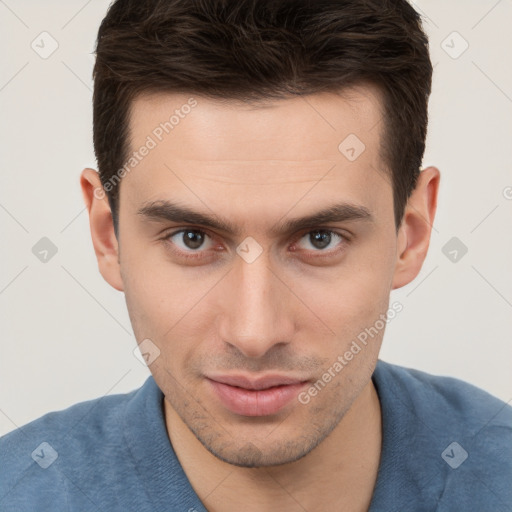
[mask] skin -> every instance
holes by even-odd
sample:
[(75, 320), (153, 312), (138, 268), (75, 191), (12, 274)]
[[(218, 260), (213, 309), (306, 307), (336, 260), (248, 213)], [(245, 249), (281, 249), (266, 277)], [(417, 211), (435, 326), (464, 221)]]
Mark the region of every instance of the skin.
[[(137, 342), (149, 338), (161, 352), (149, 368), (165, 396), (164, 407), (168, 436), (196, 493), (210, 511), (317, 510), (367, 511), (376, 481), (382, 441), (380, 403), (371, 379), (378, 357), (384, 328), (306, 405), (294, 400), (276, 414), (254, 418), (230, 412), (217, 400), (204, 376), (213, 372), (258, 375), (280, 373), (316, 382), (365, 328), (369, 328), (388, 310), (390, 291), (411, 282), (419, 272), (427, 253), (436, 207), (440, 173), (434, 166), (423, 170), (409, 201), (398, 233), (394, 223), (392, 185), (378, 151), (383, 124), (380, 92), (370, 86), (359, 86), (339, 94), (325, 93), (277, 101), (256, 107), (235, 102), (222, 102), (195, 96), (198, 105), (137, 165), (121, 179), (118, 241), (114, 233), (108, 201), (96, 192), (101, 186), (96, 170), (84, 169), (80, 180), (90, 219), (91, 235), (101, 274), (110, 285), (124, 293)], [(130, 120), (132, 150), (140, 147), (156, 127), (190, 98), (180, 94), (152, 94), (135, 99)], [(144, 205), (157, 200), (169, 200), (199, 212), (229, 220), (240, 233), (227, 233), (192, 223), (150, 219), (137, 213)], [(371, 219), (352, 219), (309, 226), (298, 233), (273, 232), (283, 221), (312, 214), (340, 201), (368, 209)], [(351, 162), (337, 148), (352, 132), (365, 144), (365, 150)], [(235, 249), (250, 235), (264, 251), (250, 264), (237, 254)], [(186, 246), (182, 233), (164, 238), (186, 228), (203, 231), (204, 245)], [(320, 228), (333, 231), (326, 247), (316, 244), (310, 232)]]

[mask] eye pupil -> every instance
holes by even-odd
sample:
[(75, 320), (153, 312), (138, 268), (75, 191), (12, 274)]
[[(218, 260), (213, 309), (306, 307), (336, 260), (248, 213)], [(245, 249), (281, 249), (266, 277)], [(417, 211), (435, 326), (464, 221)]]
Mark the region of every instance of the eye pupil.
[(204, 236), (201, 232), (192, 230), (188, 230), (183, 232), (183, 241), (186, 246), (191, 249), (197, 249), (203, 244), (204, 240)]
[(331, 234), (326, 231), (314, 231), (310, 233), (310, 239), (313, 246), (317, 248), (322, 249), (326, 247), (330, 244), (331, 240)]

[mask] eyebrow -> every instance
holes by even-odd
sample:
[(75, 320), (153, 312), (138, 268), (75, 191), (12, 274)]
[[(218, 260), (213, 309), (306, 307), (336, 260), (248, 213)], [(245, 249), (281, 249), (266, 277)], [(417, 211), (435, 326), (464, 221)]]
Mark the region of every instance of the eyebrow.
[[(233, 223), (214, 214), (208, 215), (185, 207), (167, 200), (156, 200), (143, 205), (136, 213), (146, 219), (152, 221), (183, 223), (199, 225), (237, 236), (241, 235), (240, 229)], [(346, 203), (335, 204), (309, 215), (298, 218), (291, 218), (277, 224), (270, 229), (270, 234), (275, 235), (283, 233), (292, 233), (306, 228), (310, 228), (327, 223), (349, 221), (362, 221), (373, 222), (373, 216), (365, 206)]]

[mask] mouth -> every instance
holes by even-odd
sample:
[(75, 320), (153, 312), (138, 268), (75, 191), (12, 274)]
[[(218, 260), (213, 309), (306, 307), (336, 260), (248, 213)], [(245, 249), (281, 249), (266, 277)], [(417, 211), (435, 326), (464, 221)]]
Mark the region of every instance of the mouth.
[(309, 381), (287, 376), (271, 375), (255, 379), (244, 376), (235, 376), (220, 375), (205, 378), (214, 394), (224, 407), (236, 414), (246, 416), (266, 416), (276, 414), (297, 397), (300, 391), (308, 385)]

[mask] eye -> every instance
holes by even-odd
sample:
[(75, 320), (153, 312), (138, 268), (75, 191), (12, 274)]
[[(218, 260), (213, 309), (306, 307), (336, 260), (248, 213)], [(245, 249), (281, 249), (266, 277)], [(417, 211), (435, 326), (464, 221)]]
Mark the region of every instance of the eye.
[(311, 250), (315, 252), (329, 252), (330, 249), (335, 249), (339, 244), (345, 240), (345, 237), (338, 233), (327, 229), (316, 229), (307, 233), (298, 240), (298, 242), (305, 241), (303, 247), (307, 250)]
[[(213, 253), (222, 249), (205, 231), (195, 228), (184, 228), (165, 235), (162, 240), (177, 257), (186, 258), (190, 262), (205, 262), (205, 258), (209, 260), (214, 257)], [(351, 240), (346, 236), (329, 229), (315, 229), (305, 233), (301, 236), (292, 244), (291, 251), (296, 252), (298, 247), (306, 252), (313, 253), (313, 255), (304, 254), (303, 257), (308, 258), (333, 257), (344, 250), (346, 245)]]
[(166, 236), (165, 239), (167, 242), (171, 243), (184, 252), (203, 252), (197, 250), (200, 249), (206, 250), (212, 247), (212, 239), (203, 231), (195, 229), (182, 229)]

